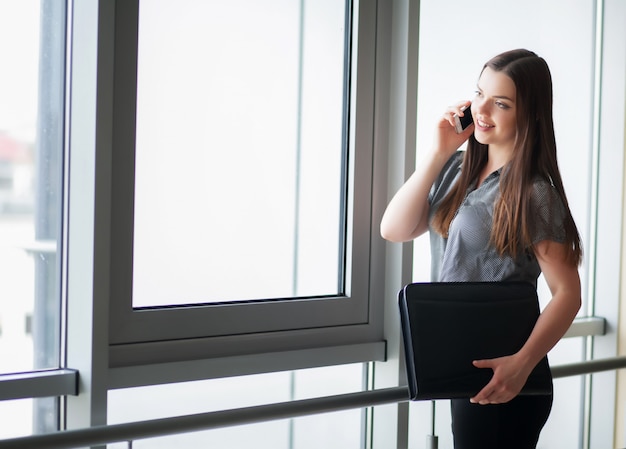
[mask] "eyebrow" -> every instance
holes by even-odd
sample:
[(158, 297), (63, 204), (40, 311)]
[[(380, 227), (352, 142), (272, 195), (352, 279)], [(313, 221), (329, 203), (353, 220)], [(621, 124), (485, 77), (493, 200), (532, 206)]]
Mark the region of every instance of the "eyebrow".
[[(496, 95), (492, 98), (503, 99), (507, 100), (513, 103), (515, 102), (515, 101), (507, 96), (501, 95)], [(481, 86), (477, 85), (477, 88), (482, 94), (483, 90), (479, 87)]]

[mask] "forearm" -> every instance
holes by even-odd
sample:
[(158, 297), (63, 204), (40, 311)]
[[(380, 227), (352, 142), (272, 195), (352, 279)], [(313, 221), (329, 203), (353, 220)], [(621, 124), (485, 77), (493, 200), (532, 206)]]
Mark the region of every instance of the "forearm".
[(566, 262), (569, 249), (566, 245), (547, 240), (537, 243), (534, 247), (534, 252), (550, 290), (552, 298), (539, 317), (529, 338), (524, 346), (517, 355), (533, 367), (539, 360), (545, 356), (567, 331), (581, 306), (581, 288), (578, 268)]
[(532, 368), (553, 348), (568, 330), (580, 307), (580, 289), (572, 288), (557, 293), (552, 298), (539, 317), (531, 334), (523, 348), (518, 352), (518, 356), (523, 360)]
[(462, 108), (469, 106), (469, 101), (464, 101), (448, 108), (446, 112), (439, 120), (436, 131), (432, 148), (413, 174), (397, 192), (390, 202), (381, 220), (380, 231), (383, 238), (393, 242), (402, 242), (411, 240), (427, 231), (428, 227), (428, 215), (429, 211), (428, 194), (436, 178), (448, 160), (469, 137), (475, 127), (471, 125), (458, 135), (455, 131), (454, 125), (454, 114), (462, 113)]
[(477, 395), (470, 399), (473, 402), (482, 404), (507, 402), (518, 394), (527, 380), (530, 374), (537, 364), (562, 337), (571, 324), (580, 306), (580, 289), (578, 284), (578, 288), (564, 289), (554, 292), (552, 299), (538, 319), (530, 336), (523, 347), (516, 354), (493, 359), (475, 361), (474, 365), (479, 368), (490, 368), (495, 373), (491, 380)]
[(428, 194), (433, 183), (450, 156), (433, 151), (420, 164), (418, 168), (398, 191), (389, 203), (381, 221), (380, 230), (382, 237), (389, 241), (400, 242), (412, 240), (426, 231), (428, 226), (428, 215), (429, 209)]

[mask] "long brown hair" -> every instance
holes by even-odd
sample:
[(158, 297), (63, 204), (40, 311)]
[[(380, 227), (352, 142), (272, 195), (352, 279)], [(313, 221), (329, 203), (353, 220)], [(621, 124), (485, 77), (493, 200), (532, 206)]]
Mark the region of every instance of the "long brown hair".
[[(558, 166), (552, 112), (552, 83), (550, 71), (545, 60), (529, 50), (519, 49), (509, 51), (496, 56), (484, 65), (483, 70), (488, 67), (511, 78), (516, 87), (516, 104), (517, 130), (512, 158), (503, 169), (500, 178), (500, 195), (494, 207), (491, 241), (499, 253), (516, 257), (520, 250), (525, 251), (533, 246), (531, 231), (533, 216), (531, 201), (533, 181), (539, 177), (552, 184), (564, 204), (566, 214), (564, 220), (565, 243), (570, 250), (567, 255), (567, 262), (578, 266), (582, 258), (580, 237), (568, 204)], [(487, 160), (488, 146), (480, 143), (472, 135), (468, 141), (459, 180), (442, 202), (433, 219), (433, 228), (446, 237), (451, 221), (464, 200), (467, 189), (476, 181)]]

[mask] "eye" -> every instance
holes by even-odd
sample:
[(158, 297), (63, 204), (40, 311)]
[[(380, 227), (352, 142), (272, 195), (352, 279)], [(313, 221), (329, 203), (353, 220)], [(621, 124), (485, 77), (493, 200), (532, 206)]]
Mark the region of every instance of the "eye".
[(475, 97), (479, 97), (478, 98), (482, 97), (482, 92), (480, 91), (475, 91)]
[(503, 109), (510, 109), (510, 106), (506, 104), (499, 101), (496, 101), (495, 103), (498, 108)]

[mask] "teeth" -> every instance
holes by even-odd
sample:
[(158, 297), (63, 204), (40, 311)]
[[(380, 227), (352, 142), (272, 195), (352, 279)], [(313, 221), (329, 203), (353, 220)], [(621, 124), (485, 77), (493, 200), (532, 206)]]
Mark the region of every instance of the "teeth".
[(479, 126), (486, 128), (488, 127), (492, 127), (492, 125), (490, 125), (480, 120), (476, 121), (478, 122)]

